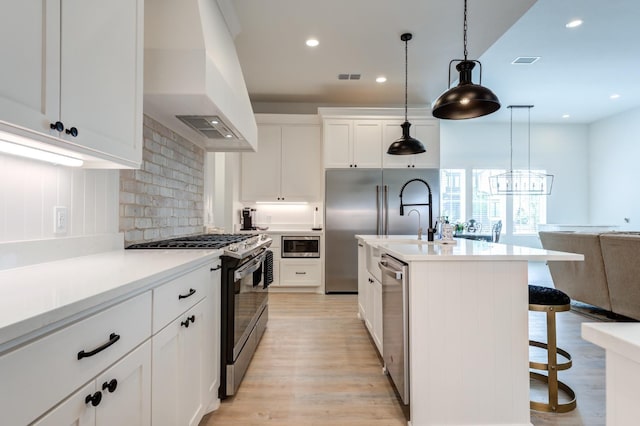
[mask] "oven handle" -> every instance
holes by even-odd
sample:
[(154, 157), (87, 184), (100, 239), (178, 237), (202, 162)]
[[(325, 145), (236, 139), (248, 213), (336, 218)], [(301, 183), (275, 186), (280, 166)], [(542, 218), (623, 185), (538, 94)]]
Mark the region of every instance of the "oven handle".
[(234, 272), (234, 280), (236, 281), (240, 280), (245, 277), (259, 269), (266, 257), (266, 251), (258, 256), (249, 264), (239, 269)]

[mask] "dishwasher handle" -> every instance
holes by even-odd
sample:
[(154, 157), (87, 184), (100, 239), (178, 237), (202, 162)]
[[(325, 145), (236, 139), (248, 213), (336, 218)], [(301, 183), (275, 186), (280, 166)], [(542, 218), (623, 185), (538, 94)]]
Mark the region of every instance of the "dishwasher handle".
[(392, 277), (396, 280), (402, 280), (403, 278), (403, 270), (399, 270), (393, 269), (389, 267), (386, 260), (382, 260), (378, 263), (383, 275), (391, 276)]

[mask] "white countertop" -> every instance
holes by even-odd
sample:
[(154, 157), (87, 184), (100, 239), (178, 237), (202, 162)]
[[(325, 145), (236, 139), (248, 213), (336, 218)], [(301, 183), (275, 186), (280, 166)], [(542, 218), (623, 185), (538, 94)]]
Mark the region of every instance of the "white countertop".
[(607, 323), (583, 323), (581, 326), (581, 332), (583, 339), (595, 344), (609, 351), (610, 350), (635, 362), (640, 364), (640, 323), (630, 322), (611, 322)]
[(323, 232), (323, 230), (313, 230), (309, 227), (310, 228), (298, 228), (282, 227), (279, 226), (271, 228), (270, 226), (267, 230), (256, 230), (246, 231), (240, 230), (239, 233), (246, 234), (276, 234), (299, 235), (321, 235)]
[(211, 261), (222, 254), (222, 250), (117, 250), (102, 253), (0, 271), (0, 353), (6, 343), (47, 327), (54, 327), (56, 323), (132, 293), (143, 291), (151, 285), (168, 280), (174, 276)]
[(462, 239), (454, 239), (454, 243), (440, 241), (428, 242), (424, 240), (417, 240), (417, 236), (397, 235), (382, 236), (376, 235), (356, 235), (357, 239), (369, 244), (374, 244), (391, 255), (407, 262), (418, 261), (441, 261), (445, 260), (458, 261), (546, 261), (583, 261), (585, 257), (581, 254), (570, 253), (481, 241)]

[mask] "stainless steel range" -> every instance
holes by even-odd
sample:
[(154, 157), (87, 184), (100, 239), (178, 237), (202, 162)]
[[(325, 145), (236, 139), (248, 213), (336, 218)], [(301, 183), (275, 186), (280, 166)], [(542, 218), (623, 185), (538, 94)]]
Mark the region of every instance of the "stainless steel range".
[(221, 302), (221, 373), (219, 395), (222, 399), (235, 394), (267, 325), (268, 315), (268, 287), (272, 278), (272, 253), (268, 248), (273, 241), (268, 235), (242, 234), (206, 234), (132, 245), (127, 249), (222, 249)]

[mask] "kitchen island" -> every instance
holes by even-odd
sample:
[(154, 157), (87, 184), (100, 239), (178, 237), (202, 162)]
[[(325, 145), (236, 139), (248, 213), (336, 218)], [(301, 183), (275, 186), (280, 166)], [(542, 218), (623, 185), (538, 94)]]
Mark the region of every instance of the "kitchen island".
[(404, 236), (357, 235), (359, 242), (378, 249), (407, 264), (408, 278), (408, 326), (410, 426), (442, 425), (530, 425), (528, 348), (528, 261), (582, 261), (583, 255), (478, 241), (456, 239), (454, 244), (429, 243)]

